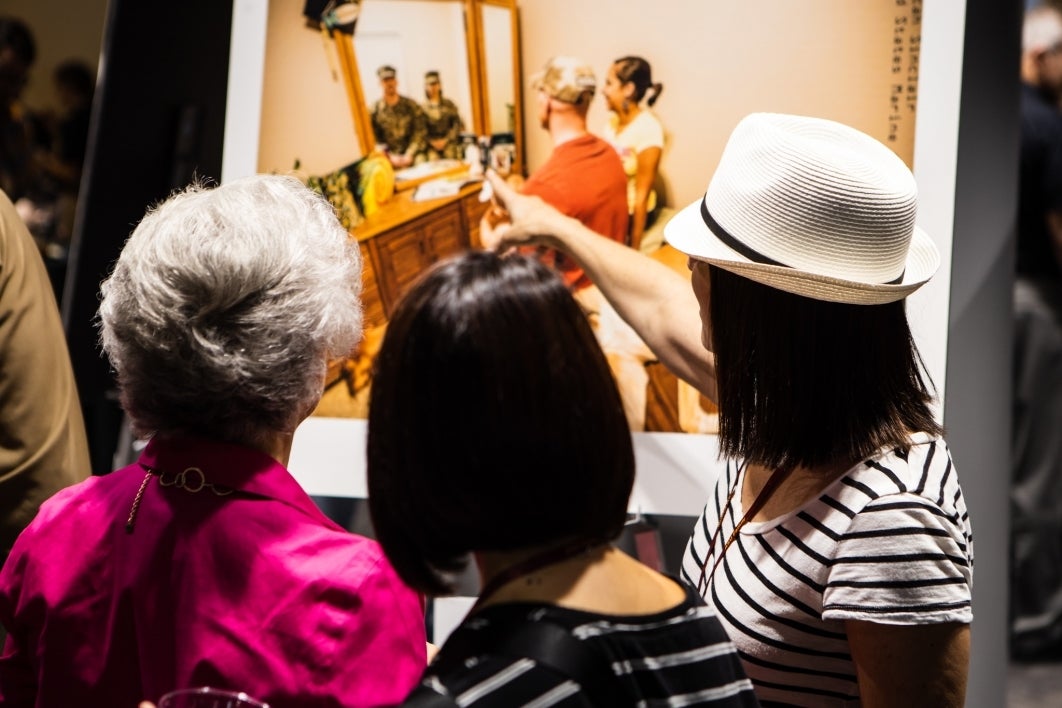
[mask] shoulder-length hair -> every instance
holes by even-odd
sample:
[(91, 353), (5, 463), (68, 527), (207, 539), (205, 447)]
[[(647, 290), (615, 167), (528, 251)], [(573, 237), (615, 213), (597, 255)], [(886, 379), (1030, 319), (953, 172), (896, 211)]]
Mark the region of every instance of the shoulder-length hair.
[(885, 447), (906, 447), (913, 432), (943, 433), (931, 410), (933, 396), (927, 372), (914, 344), (902, 300), (884, 305), (857, 305), (827, 302), (787, 293), (710, 266), (710, 309), (712, 340), (717, 370), (721, 453), (773, 468), (818, 465), (865, 458)]
[(123, 407), (138, 434), (166, 432), (188, 433), (231, 442), (253, 443), (272, 432), (290, 432), (314, 408), (322, 393), (328, 358), (349, 355), (361, 335), (361, 267), (358, 247), (340, 224), (330, 203), (291, 176), (255, 175), (211, 189), (196, 185), (177, 193), (148, 212), (127, 241), (110, 277), (102, 284), (99, 317), (102, 344), (117, 375)]
[(468, 552), (516, 550), (569, 540), (605, 541), (616, 537), (623, 527), (634, 471), (632, 444), (619, 393), (602, 352), (585, 317), (557, 276), (537, 261), (520, 256), (502, 258), (490, 252), (470, 252), (435, 267), (412, 288), (394, 312), (375, 362), (368, 427), (368, 473), (369, 505), (377, 538), (399, 575), (410, 586), (432, 594), (453, 592), (449, 575), (465, 566)]

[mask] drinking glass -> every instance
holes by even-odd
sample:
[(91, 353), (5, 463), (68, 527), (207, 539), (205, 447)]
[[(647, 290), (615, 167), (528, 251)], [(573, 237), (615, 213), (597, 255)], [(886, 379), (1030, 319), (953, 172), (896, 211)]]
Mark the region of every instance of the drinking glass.
[(268, 704), (256, 700), (243, 692), (232, 692), (206, 687), (197, 687), (188, 689), (176, 690), (165, 695), (159, 700), (157, 708), (269, 708)]

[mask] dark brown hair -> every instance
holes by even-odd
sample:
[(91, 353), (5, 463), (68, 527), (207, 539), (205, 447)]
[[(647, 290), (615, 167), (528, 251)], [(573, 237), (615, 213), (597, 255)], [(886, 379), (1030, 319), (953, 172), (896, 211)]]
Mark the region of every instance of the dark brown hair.
[(20, 19), (12, 16), (0, 16), (0, 49), (10, 48), (21, 61), (28, 67), (35, 62), (37, 53), (36, 44), (33, 34), (28, 25)]
[(368, 471), (369, 505), (377, 537), (397, 573), (412, 587), (436, 595), (453, 590), (447, 575), (464, 567), (468, 552), (514, 550), (574, 539), (593, 541), (613, 539), (623, 527), (634, 471), (632, 444), (620, 397), (605, 358), (586, 319), (559, 278), (538, 261), (518, 256), (504, 259), (490, 252), (471, 252), (436, 266), (412, 288), (393, 313), (375, 365), (368, 428)]
[(90, 67), (84, 61), (73, 59), (64, 62), (57, 66), (53, 73), (54, 82), (60, 86), (65, 87), (87, 103), (91, 102), (95, 87), (95, 75)]
[(661, 93), (663, 87), (661, 83), (652, 83), (651, 66), (645, 59), (637, 56), (626, 56), (614, 61), (616, 74), (622, 84), (631, 83), (635, 86), (632, 97), (635, 104), (640, 103), (642, 99), (651, 88), (652, 92), (647, 101), (648, 106), (653, 106)]
[(906, 448), (911, 433), (943, 434), (930, 409), (933, 394), (909, 329), (903, 300), (883, 305), (855, 305), (820, 301), (780, 291), (711, 265), (710, 308), (713, 347), (716, 358), (720, 412), (720, 452), (727, 456), (740, 457), (768, 467), (811, 466), (865, 458), (885, 447)]

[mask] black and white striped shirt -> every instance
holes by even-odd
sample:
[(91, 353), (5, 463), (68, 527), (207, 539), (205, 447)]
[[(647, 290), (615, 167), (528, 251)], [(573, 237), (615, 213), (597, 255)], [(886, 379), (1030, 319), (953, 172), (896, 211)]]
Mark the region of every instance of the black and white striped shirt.
[[(762, 701), (815, 706), (859, 705), (859, 690), (844, 626), (846, 619), (905, 625), (971, 621), (973, 546), (968, 513), (947, 446), (942, 439), (917, 434), (908, 450), (887, 451), (857, 465), (804, 506), (771, 521), (750, 522), (741, 528), (706, 587), (715, 559), (743, 514), (740, 491), (726, 505), (731, 489), (742, 484), (740, 466), (730, 462), (688, 543), (682, 570), (683, 579), (697, 587), (716, 609)], [(722, 518), (722, 528), (711, 550), (708, 545)]]
[[(625, 694), (630, 695), (632, 706), (682, 706), (749, 707), (758, 705), (749, 680), (745, 676), (735, 650), (713, 612), (690, 587), (685, 602), (660, 614), (637, 616), (602, 615), (535, 603), (506, 603), (485, 608), (463, 623), (459, 631), (498, 629), (513, 631), (524, 623), (548, 621), (559, 625), (607, 659)], [(488, 654), (445, 663), (462, 669), (443, 676), (432, 669), (442, 662), (430, 664), (421, 683), (441, 693), (448, 693), (461, 708), (495, 708), (563, 706), (580, 708), (590, 705), (575, 681), (529, 659)], [(448, 651), (444, 644), (440, 657)]]

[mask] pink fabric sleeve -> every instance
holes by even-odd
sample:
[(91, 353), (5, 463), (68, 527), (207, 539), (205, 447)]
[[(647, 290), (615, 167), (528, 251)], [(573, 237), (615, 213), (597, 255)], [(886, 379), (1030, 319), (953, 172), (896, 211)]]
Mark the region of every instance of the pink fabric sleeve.
[(385, 558), (381, 557), (359, 589), (363, 604), (339, 649), (337, 664), (348, 663), (351, 679), (348, 685), (351, 692), (346, 696), (336, 696), (344, 706), (374, 706), (398, 704), (407, 696), (424, 672), (427, 663), (424, 606), (422, 597), (403, 584)]

